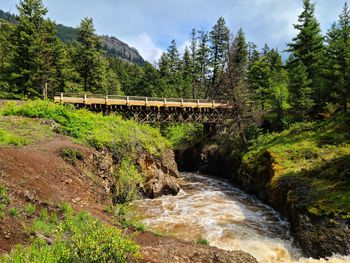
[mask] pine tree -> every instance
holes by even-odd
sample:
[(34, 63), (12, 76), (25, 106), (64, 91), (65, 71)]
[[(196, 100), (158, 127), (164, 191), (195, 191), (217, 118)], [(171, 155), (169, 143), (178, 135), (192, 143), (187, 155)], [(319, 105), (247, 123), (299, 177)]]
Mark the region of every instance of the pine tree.
[[(289, 50), (292, 54), (291, 58), (289, 60), (288, 66), (292, 72), (298, 71), (296, 69), (300, 70), (300, 63), (305, 66), (309, 85), (313, 92), (313, 99), (316, 103), (316, 110), (320, 110), (322, 102), (322, 81), (321, 77), (322, 67), (321, 68), (322, 61), (322, 57), (324, 53), (323, 38), (321, 34), (320, 26), (314, 14), (315, 10), (315, 4), (313, 4), (308, 0), (303, 0), (303, 11), (299, 16), (298, 21), (299, 23), (293, 26), (298, 32), (297, 36), (293, 38), (292, 43), (288, 44)], [(297, 76), (292, 76), (293, 78)]]
[(13, 40), (12, 38), (14, 30), (14, 25), (4, 20), (0, 20), (0, 91), (0, 96), (4, 98), (5, 97), (12, 97), (17, 91), (12, 88), (9, 82), (9, 77), (11, 66), (11, 62), (13, 59), (14, 51)]
[(312, 99), (313, 91), (310, 86), (311, 82), (308, 77), (307, 69), (300, 60), (297, 66), (292, 68), (289, 74), (289, 91), (290, 103), (294, 111), (299, 118), (305, 120), (307, 118), (315, 104), (313, 98)]
[(192, 74), (193, 70), (193, 61), (192, 61), (189, 49), (186, 47), (183, 55), (182, 62), (181, 75), (183, 80), (182, 97), (185, 98), (190, 98), (192, 93), (192, 88), (193, 78), (194, 78)]
[(79, 76), (78, 84), (82, 89), (83, 91), (97, 93), (107, 93), (107, 88), (106, 75), (108, 63), (104, 58), (100, 38), (95, 35), (95, 31), (92, 18), (84, 18), (81, 22), (78, 31), (77, 38), (74, 44), (72, 63)]
[(198, 51), (197, 31), (194, 27), (191, 31), (190, 36), (190, 55), (192, 67), (192, 84), (191, 82), (192, 90), (192, 97), (194, 100), (197, 96), (197, 90), (199, 75), (200, 71), (198, 61), (197, 59)]
[(251, 87), (254, 92), (254, 100), (260, 105), (262, 110), (266, 110), (266, 105), (270, 98), (270, 92), (272, 84), (272, 70), (267, 56), (262, 56), (257, 60), (249, 67), (248, 74), (248, 81)]
[(209, 92), (209, 87), (207, 82), (207, 78), (209, 71), (209, 56), (210, 52), (209, 41), (208, 33), (206, 31), (202, 30), (197, 32), (199, 33), (198, 41), (198, 46), (196, 58), (196, 62), (195, 62), (198, 68), (198, 76), (199, 88), (197, 91), (196, 97), (199, 98), (208, 98)]
[(333, 102), (340, 102), (345, 112), (347, 109), (347, 102), (350, 98), (350, 25), (350, 11), (347, 3), (345, 3), (342, 14), (340, 16), (338, 23), (333, 24), (332, 27), (328, 32), (326, 39), (327, 44), (326, 51), (326, 68), (325, 73), (330, 90), (328, 95), (331, 97)]
[(243, 120), (243, 117), (248, 109), (248, 104), (250, 100), (251, 94), (248, 86), (246, 81), (247, 77), (248, 55), (248, 46), (245, 39), (245, 35), (242, 29), (240, 29), (237, 34), (229, 48), (228, 62), (221, 90), (223, 91), (223, 95), (231, 101), (235, 105), (236, 123), (238, 128), (238, 132), (243, 143), (243, 147), (247, 147), (247, 142), (245, 133), (246, 125)]
[(22, 94), (30, 97), (41, 96), (45, 85), (54, 82), (57, 72), (55, 65), (59, 58), (55, 54), (57, 46), (60, 42), (57, 38), (55, 28), (52, 22), (43, 18), (48, 11), (43, 5), (41, 0), (22, 0), (17, 6), (19, 13), (18, 22), (14, 35), (15, 50), (12, 63), (12, 84), (20, 90)]
[(178, 72), (180, 65), (180, 60), (179, 53), (177, 48), (176, 41), (173, 39), (171, 42), (170, 46), (169, 46), (167, 51), (167, 55), (169, 62), (170, 72), (173, 73), (173, 74)]
[(210, 55), (211, 77), (211, 85), (212, 91), (210, 91), (213, 95), (218, 93), (217, 87), (222, 76), (226, 61), (228, 52), (229, 40), (229, 30), (223, 17), (220, 17), (215, 24), (212, 29), (210, 33), (211, 51)]

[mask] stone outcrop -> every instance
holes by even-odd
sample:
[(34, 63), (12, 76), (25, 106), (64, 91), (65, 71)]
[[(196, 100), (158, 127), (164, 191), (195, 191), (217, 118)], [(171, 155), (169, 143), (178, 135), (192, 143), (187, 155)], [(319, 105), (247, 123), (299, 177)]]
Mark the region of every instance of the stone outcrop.
[(145, 185), (144, 186), (144, 193), (146, 197), (150, 198), (154, 198), (158, 197), (162, 195), (175, 195), (179, 192), (180, 188), (176, 180), (179, 175), (179, 173), (177, 169), (177, 165), (175, 161), (175, 157), (173, 151), (168, 148), (157, 160), (147, 155), (141, 155), (138, 161), (138, 163), (142, 169), (145, 171), (147, 176)]

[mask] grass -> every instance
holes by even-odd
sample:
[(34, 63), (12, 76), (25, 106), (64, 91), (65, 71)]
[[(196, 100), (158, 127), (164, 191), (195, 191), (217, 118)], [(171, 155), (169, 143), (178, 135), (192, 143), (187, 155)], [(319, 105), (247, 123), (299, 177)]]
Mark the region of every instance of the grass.
[(13, 207), (9, 209), (9, 216), (13, 217), (17, 217), (19, 213), (18, 212), (17, 208)]
[(4, 211), (6, 207), (10, 202), (10, 198), (7, 190), (4, 186), (0, 184), (0, 221), (4, 216)]
[(164, 151), (166, 147), (170, 146), (170, 142), (164, 139), (161, 135), (158, 129), (150, 127), (149, 125), (141, 125), (131, 120), (127, 121), (123, 120), (120, 116), (111, 115), (107, 116), (90, 112), (84, 109), (80, 110), (76, 110), (72, 107), (57, 104), (46, 101), (38, 100), (36, 101), (31, 101), (21, 105), (16, 105), (13, 103), (8, 103), (0, 110), (0, 115), (7, 116), (21, 116), (33, 118), (41, 118), (55, 121), (56, 123), (60, 125), (59, 129), (62, 133), (72, 137), (81, 142), (89, 144), (97, 149), (107, 149), (111, 151), (117, 159), (122, 159), (127, 156), (131, 158), (136, 158), (140, 152), (146, 152), (151, 155), (158, 156)]
[(29, 203), (25, 208), (25, 214), (30, 217), (34, 215), (36, 211), (36, 206), (33, 204)]
[(209, 245), (209, 241), (203, 237), (201, 235), (196, 241), (197, 244), (208, 245)]
[(0, 145), (23, 146), (32, 143), (38, 142), (45, 139), (51, 138), (53, 134), (51, 127), (47, 125), (42, 125), (39, 120), (35, 120), (27, 118), (20, 118), (13, 116), (0, 116)]
[[(0, 257), (0, 261), (6, 263), (35, 262), (53, 263), (64, 262), (127, 262), (131, 260), (140, 258), (139, 246), (115, 227), (103, 224), (102, 222), (94, 218), (86, 212), (82, 212), (78, 214), (68, 213), (59, 220), (55, 213), (47, 213), (47, 211), (43, 210), (40, 217), (33, 223), (32, 227), (36, 232), (39, 237), (34, 239), (28, 247), (18, 246), (9, 254), (6, 254)], [(47, 245), (49, 240), (52, 245)]]
[(200, 141), (203, 137), (203, 125), (195, 124), (178, 124), (174, 125), (170, 125), (163, 128), (162, 131), (163, 136), (167, 138), (175, 149), (188, 148), (189, 145), (192, 145)]
[[(243, 158), (243, 166), (255, 176), (262, 176), (267, 173), (266, 167), (270, 161), (273, 175), (271, 182), (271, 187), (273, 189), (284, 183), (296, 186), (287, 194), (291, 202), (298, 202), (298, 206), (302, 204), (309, 213), (315, 216), (333, 216), (343, 218), (350, 218), (350, 112), (332, 119), (322, 122), (297, 123), (281, 133), (266, 134), (259, 137), (250, 148)], [(307, 189), (307, 191), (301, 191), (302, 188)]]
[(84, 158), (83, 154), (79, 151), (75, 149), (63, 149), (60, 154), (61, 157), (67, 162), (73, 165), (75, 165), (78, 159), (79, 160), (83, 160)]
[(135, 199), (140, 195), (138, 191), (139, 187), (144, 181), (144, 177), (142, 174), (134, 164), (129, 158), (123, 158), (120, 163), (117, 171), (115, 174), (116, 180), (114, 198), (115, 203), (124, 203), (129, 202)]

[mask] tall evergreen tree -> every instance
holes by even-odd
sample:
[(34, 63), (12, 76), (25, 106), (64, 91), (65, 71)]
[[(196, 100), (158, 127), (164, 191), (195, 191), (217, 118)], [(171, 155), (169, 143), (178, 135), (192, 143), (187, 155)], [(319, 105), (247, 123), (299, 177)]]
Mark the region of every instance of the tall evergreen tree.
[(106, 75), (108, 63), (104, 58), (100, 38), (95, 35), (95, 31), (92, 18), (84, 18), (81, 22), (78, 31), (77, 38), (74, 44), (72, 62), (76, 71), (78, 72), (79, 76), (78, 83), (82, 90), (84, 91), (96, 93), (97, 92), (102, 93), (106, 93)]
[(300, 119), (306, 120), (312, 109), (315, 103), (312, 97), (314, 92), (310, 86), (311, 82), (308, 77), (307, 69), (300, 60), (297, 66), (294, 66), (291, 70), (289, 76), (289, 89), (290, 103), (293, 109), (293, 110)]
[(197, 95), (198, 81), (199, 76), (198, 76), (200, 71), (198, 62), (197, 57), (198, 53), (197, 48), (198, 50), (197, 31), (194, 27), (191, 31), (190, 36), (190, 48), (189, 53), (190, 51), (190, 56), (192, 67), (192, 84), (191, 82), (192, 90), (192, 98), (195, 99)]
[(332, 26), (327, 35), (326, 40), (327, 44), (326, 51), (326, 75), (329, 88), (330, 88), (329, 95), (333, 98), (333, 102), (340, 102), (342, 105), (345, 112), (347, 109), (347, 103), (350, 98), (350, 11), (347, 3), (345, 3), (342, 14), (340, 16), (339, 21)]
[(307, 77), (309, 85), (313, 92), (313, 99), (316, 103), (316, 110), (320, 110), (322, 102), (322, 80), (321, 76), (322, 68), (322, 57), (324, 54), (323, 38), (321, 34), (320, 26), (314, 14), (315, 10), (315, 4), (313, 4), (308, 0), (303, 0), (303, 12), (299, 15), (298, 22), (294, 27), (298, 32), (297, 36), (288, 44), (289, 50), (292, 54), (289, 60), (288, 67), (291, 68), (291, 72), (296, 72), (296, 69), (300, 70), (301, 64), (304, 65), (307, 73)]
[(199, 98), (207, 98), (209, 94), (209, 86), (207, 82), (207, 79), (209, 71), (209, 56), (210, 52), (209, 41), (208, 33), (203, 30), (198, 31), (199, 34), (198, 39), (198, 46), (196, 58), (196, 62), (195, 62), (198, 67), (198, 71), (199, 89), (197, 92), (196, 97)]
[(248, 46), (245, 39), (245, 35), (242, 29), (240, 29), (237, 34), (229, 48), (228, 62), (221, 90), (222, 90), (224, 96), (227, 98), (235, 105), (236, 123), (238, 127), (238, 132), (243, 143), (243, 146), (246, 147), (247, 142), (245, 132), (246, 125), (243, 120), (243, 117), (248, 109), (248, 105), (251, 95), (249, 88), (246, 81), (247, 77), (248, 55)]
[(210, 57), (211, 75), (211, 86), (213, 95), (217, 94), (218, 92), (217, 88), (223, 72), (227, 58), (229, 42), (229, 30), (223, 17), (220, 17), (215, 24), (212, 29), (210, 33), (211, 51)]
[(11, 67), (11, 62), (13, 59), (14, 52), (13, 40), (12, 38), (14, 30), (14, 25), (4, 20), (0, 20), (0, 91), (0, 96), (5, 97), (9, 96), (10, 97), (14, 95), (17, 91), (12, 88), (9, 82), (10, 81), (9, 76), (10, 71)]
[(183, 84), (182, 97), (185, 98), (190, 98), (192, 94), (192, 88), (193, 78), (194, 78), (192, 74), (193, 70), (193, 61), (192, 61), (190, 52), (188, 48), (189, 47), (186, 47), (183, 55), (182, 62), (181, 74), (183, 79)]
[(168, 57), (170, 70), (173, 74), (178, 72), (180, 65), (180, 58), (176, 43), (175, 39), (174, 38), (171, 42), (170, 46), (168, 47), (167, 54)]
[(12, 84), (20, 90), (22, 94), (30, 97), (41, 96), (43, 90), (47, 83), (49, 84), (53, 83), (57, 73), (55, 66), (58, 58), (55, 53), (59, 43), (53, 23), (44, 19), (47, 11), (41, 0), (24, 0), (19, 2), (17, 7), (19, 12), (18, 22), (14, 35), (14, 40), (15, 50), (12, 63), (13, 67), (12, 72)]

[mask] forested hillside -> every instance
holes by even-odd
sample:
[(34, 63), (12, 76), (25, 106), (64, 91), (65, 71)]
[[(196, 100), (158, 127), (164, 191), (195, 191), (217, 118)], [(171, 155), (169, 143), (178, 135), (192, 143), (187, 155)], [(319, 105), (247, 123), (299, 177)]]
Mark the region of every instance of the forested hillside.
[[(143, 66), (145, 62), (143, 58), (135, 48), (131, 47), (127, 44), (114, 37), (106, 36), (100, 36), (102, 43), (102, 47), (105, 52), (106, 56), (114, 58), (118, 58), (126, 61), (134, 63), (140, 66)], [(71, 27), (60, 24), (55, 24), (58, 38), (62, 40), (64, 43), (68, 43), (72, 42), (76, 39), (78, 32), (76, 28)], [(0, 19), (8, 21), (12, 23), (18, 23), (16, 16), (7, 12), (0, 10)]]
[(290, 122), (306, 120), (329, 116), (341, 109), (345, 111), (349, 100), (350, 74), (350, 15), (348, 5), (344, 5), (343, 11), (324, 37), (321, 33), (320, 26), (314, 14), (315, 6), (308, 0), (304, 1), (304, 11), (299, 15), (298, 23), (294, 26), (298, 33), (290, 42), (287, 47), (290, 56), (284, 64), (280, 51), (266, 45), (260, 51), (255, 44), (246, 39), (243, 29), (238, 29), (235, 37), (231, 37), (233, 32), (227, 26), (224, 18), (220, 17), (210, 31), (192, 29), (190, 33), (189, 45), (181, 55), (178, 49), (176, 40), (172, 40), (169, 48), (165, 51), (156, 65), (145, 63), (143, 68), (114, 58), (123, 57), (138, 64), (142, 64), (135, 51), (114, 37), (96, 37), (92, 19), (84, 18), (77, 29), (56, 25), (49, 19), (44, 18), (48, 11), (39, 0), (21, 2), (18, 7), (19, 15), (16, 19), (2, 12), (0, 39), (1, 46), (0, 75), (1, 93), (3, 97), (41, 97), (43, 88), (47, 85), (49, 97), (57, 91), (175, 97), (228, 99), (241, 106), (242, 116), (247, 103), (254, 101), (256, 116), (263, 115), (264, 127), (270, 129), (282, 128)]

